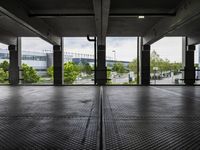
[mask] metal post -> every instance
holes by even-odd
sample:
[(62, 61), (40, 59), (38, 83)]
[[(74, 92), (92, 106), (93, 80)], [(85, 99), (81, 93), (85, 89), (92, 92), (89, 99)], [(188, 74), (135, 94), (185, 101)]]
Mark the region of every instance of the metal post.
[(140, 65), (139, 61), (140, 62), (139, 56), (140, 58), (140, 37), (137, 37), (137, 85), (139, 85), (139, 81), (140, 81), (139, 77), (139, 73), (140, 69), (139, 70), (140, 66), (138, 65)]
[(150, 45), (144, 45), (142, 46), (141, 59), (141, 84), (144, 85), (149, 85), (150, 83)]
[(54, 45), (53, 48), (53, 55), (54, 75), (53, 74), (54, 78), (54, 85), (62, 85), (63, 83), (63, 78), (64, 80), (63, 75), (63, 38), (61, 44), (62, 45)]
[(185, 60), (185, 67), (184, 71), (185, 69), (185, 73), (184, 77), (185, 77), (184, 79), (186, 80), (184, 80), (186, 85), (193, 85), (195, 82), (195, 70), (194, 61), (194, 57), (195, 45), (188, 45), (187, 48)]
[(100, 85), (105, 85), (107, 82), (107, 74), (106, 63), (105, 54), (106, 56), (105, 51), (105, 45), (98, 45), (97, 54), (97, 59), (98, 57), (97, 62), (97, 68), (98, 72), (97, 77), (97, 84)]
[(18, 55), (18, 50), (16, 45), (9, 45), (8, 50), (9, 50), (10, 58), (9, 74), (9, 82), (11, 85), (15, 85), (19, 84), (19, 70)]
[(116, 51), (115, 50), (111, 51), (114, 53), (114, 60), (116, 63)]
[(96, 59), (97, 61), (97, 41), (95, 36), (94, 39), (90, 39), (90, 37), (91, 36), (87, 35), (87, 40), (91, 42), (94, 42), (94, 82), (95, 86), (97, 84), (96, 77), (96, 72), (97, 74), (96, 70), (97, 66), (96, 63), (97, 65)]

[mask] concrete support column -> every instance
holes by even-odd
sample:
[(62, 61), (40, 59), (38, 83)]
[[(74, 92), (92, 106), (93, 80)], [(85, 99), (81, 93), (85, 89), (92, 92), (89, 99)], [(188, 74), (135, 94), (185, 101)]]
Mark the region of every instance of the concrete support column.
[(186, 85), (193, 85), (195, 82), (195, 70), (194, 61), (194, 57), (195, 45), (188, 45), (187, 48), (185, 55), (185, 69), (184, 67), (185, 72), (184, 77), (184, 81)]
[(106, 46), (104, 45), (98, 45), (97, 48), (97, 69), (96, 73), (97, 72), (96, 76), (97, 82), (96, 80), (97, 85), (105, 85), (107, 81), (107, 77), (106, 64)]
[(150, 45), (142, 45), (141, 52), (141, 85), (150, 85)]
[[(186, 63), (186, 59), (185, 61), (186, 57), (187, 45), (187, 37), (182, 37), (182, 68), (185, 68)], [(182, 79), (185, 79), (185, 71), (183, 71), (182, 74)]]
[(54, 45), (53, 48), (53, 58), (54, 72), (54, 76), (53, 74), (54, 80), (54, 85), (62, 85), (64, 80), (63, 75), (63, 46), (61, 46), (62, 44), (60, 45)]
[(9, 73), (9, 82), (11, 85), (15, 85), (19, 84), (19, 57), (18, 52), (19, 52), (16, 45), (9, 45), (8, 47), (10, 58)]

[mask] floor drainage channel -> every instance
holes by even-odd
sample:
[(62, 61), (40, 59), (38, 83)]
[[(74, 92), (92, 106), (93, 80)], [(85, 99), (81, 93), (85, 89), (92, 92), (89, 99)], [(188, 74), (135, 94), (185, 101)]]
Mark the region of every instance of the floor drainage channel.
[(99, 100), (98, 98), (99, 106), (98, 104), (99, 108), (98, 107), (99, 112), (98, 127), (98, 131), (97, 146), (97, 150), (102, 150), (106, 149), (105, 146), (105, 136), (104, 132), (105, 133), (104, 118), (104, 108), (103, 110), (104, 102), (104, 91), (103, 86), (100, 86), (99, 89)]

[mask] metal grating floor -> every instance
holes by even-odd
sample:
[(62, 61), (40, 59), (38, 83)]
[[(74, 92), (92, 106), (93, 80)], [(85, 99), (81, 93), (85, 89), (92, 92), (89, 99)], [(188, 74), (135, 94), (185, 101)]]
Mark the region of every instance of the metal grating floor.
[(0, 87), (1, 94), (0, 101), (0, 149), (5, 150), (28, 149), (41, 150), (46, 149), (50, 150), (59, 149), (96, 149), (97, 133), (97, 107), (98, 105), (96, 99), (98, 93), (96, 87), (89, 87), (85, 88), (77, 87), (48, 87)]
[(29, 149), (37, 150), (72, 149), (76, 150), (79, 149), (122, 149), (161, 150), (178, 149), (182, 150), (187, 149), (200, 149), (200, 87), (173, 86), (149, 87), (107, 86), (109, 87), (79, 86), (58, 87), (48, 86), (20, 86), (16, 87), (6, 86), (0, 86), (0, 149), (4, 150)]
[(104, 107), (105, 116), (104, 122), (105, 122), (105, 145), (105, 149), (121, 149), (154, 150), (156, 149), (161, 150), (178, 149), (182, 150), (187, 149), (200, 149), (200, 102), (199, 95), (200, 97), (199, 87), (119, 87), (105, 87), (105, 109)]

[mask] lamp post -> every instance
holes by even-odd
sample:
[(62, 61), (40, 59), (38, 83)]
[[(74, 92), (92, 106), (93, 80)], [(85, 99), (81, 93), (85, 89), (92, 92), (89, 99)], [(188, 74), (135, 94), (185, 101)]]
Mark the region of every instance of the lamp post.
[(111, 51), (114, 53), (114, 61), (116, 61), (116, 51), (115, 50)]
[(153, 67), (154, 75), (154, 84), (156, 84), (156, 80), (157, 76), (158, 67)]
[[(113, 65), (113, 67), (116, 62), (116, 51), (114, 50), (112, 51), (114, 56)], [(114, 84), (116, 82), (115, 75), (114, 75), (112, 80)], [(111, 73), (112, 73), (112, 72), (111, 71)]]

